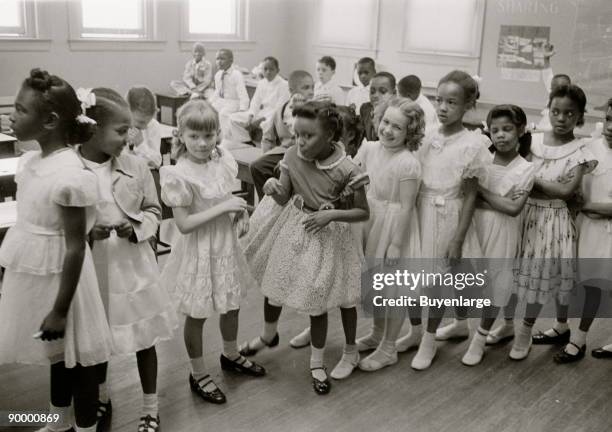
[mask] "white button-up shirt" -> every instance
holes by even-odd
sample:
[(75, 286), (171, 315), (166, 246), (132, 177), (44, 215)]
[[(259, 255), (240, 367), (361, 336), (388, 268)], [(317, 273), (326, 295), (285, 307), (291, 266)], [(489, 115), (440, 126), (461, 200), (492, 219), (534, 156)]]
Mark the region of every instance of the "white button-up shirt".
[(249, 107), (249, 99), (244, 80), (243, 74), (232, 66), (226, 70), (219, 70), (215, 75), (215, 97), (228, 100), (239, 100), (239, 111), (246, 111)]
[(269, 117), (276, 109), (280, 105), (288, 100), (289, 100), (290, 95), (287, 81), (277, 74), (271, 82), (264, 78), (259, 81), (252, 99), (250, 103), (249, 113), (255, 117)]

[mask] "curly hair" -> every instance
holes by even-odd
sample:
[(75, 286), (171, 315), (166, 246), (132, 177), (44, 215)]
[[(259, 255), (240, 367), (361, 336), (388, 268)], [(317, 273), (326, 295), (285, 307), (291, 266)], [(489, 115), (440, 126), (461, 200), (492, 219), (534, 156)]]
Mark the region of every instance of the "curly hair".
[[(207, 101), (200, 99), (193, 99), (184, 104), (177, 112), (177, 130), (172, 145), (171, 157), (176, 160), (180, 157), (187, 151), (185, 145), (181, 140), (179, 136), (187, 129), (204, 132), (208, 132), (213, 131), (218, 132), (220, 129), (219, 115), (212, 105)], [(220, 134), (218, 134), (216, 149), (221, 154), (219, 147), (221, 140)]]
[(362, 142), (364, 134), (363, 126), (353, 107), (340, 106), (336, 108), (342, 119), (343, 127), (343, 134), (349, 131), (353, 133), (353, 139), (349, 142), (343, 142), (347, 154), (354, 158)]
[(67, 144), (75, 144), (88, 141), (95, 132), (95, 125), (88, 123), (82, 123), (77, 121), (77, 117), (82, 114), (81, 102), (79, 100), (73, 87), (64, 80), (58, 76), (49, 74), (47, 71), (36, 68), (30, 71), (30, 76), (23, 81), (22, 85), (22, 89), (30, 89), (36, 92), (38, 99), (36, 104), (36, 108), (39, 113), (43, 115), (55, 113), (59, 120), (58, 128), (62, 133)]
[(416, 151), (420, 146), (425, 135), (425, 115), (422, 109), (419, 105), (408, 98), (396, 97), (392, 97), (387, 101), (382, 103), (380, 109), (382, 112), (381, 120), (388, 108), (392, 107), (397, 108), (406, 119), (407, 120), (406, 129), (406, 139), (405, 144), (409, 151)]
[(336, 105), (329, 102), (313, 101), (309, 101), (294, 108), (292, 112), (293, 116), (314, 120), (318, 121), (322, 126), (324, 130), (330, 133), (334, 142), (339, 140), (342, 136), (343, 122), (341, 115), (339, 113)]
[(585, 94), (583, 90), (578, 86), (573, 84), (567, 85), (562, 85), (555, 88), (550, 93), (547, 107), (550, 108), (552, 103), (553, 99), (566, 97), (573, 101), (577, 105), (580, 115), (580, 117), (577, 122), (577, 126), (580, 127), (584, 125), (584, 115), (586, 112), (586, 107), (587, 99)]
[[(486, 122), (488, 130), (490, 131), (492, 122), (495, 119), (504, 117), (509, 119), (516, 128), (523, 131), (523, 135), (519, 137), (519, 154), (524, 157), (528, 155), (530, 151), (531, 139), (531, 132), (524, 132), (527, 122), (527, 118), (523, 109), (516, 105), (510, 104), (503, 104), (493, 107), (488, 114)], [(490, 149), (492, 152), (496, 149), (492, 145)], [(492, 140), (492, 137), (489, 131), (489, 136)]]
[(438, 86), (448, 82), (452, 82), (460, 86), (463, 90), (466, 102), (469, 104), (475, 104), (480, 96), (479, 88), (478, 84), (474, 78), (466, 72), (459, 70), (453, 70), (439, 80)]

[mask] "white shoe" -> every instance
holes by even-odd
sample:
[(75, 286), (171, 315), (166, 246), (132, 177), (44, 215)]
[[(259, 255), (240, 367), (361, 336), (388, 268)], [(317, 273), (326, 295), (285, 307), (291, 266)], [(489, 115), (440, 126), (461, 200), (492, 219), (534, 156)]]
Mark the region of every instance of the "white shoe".
[(500, 343), (506, 340), (514, 338), (514, 326), (512, 325), (502, 324), (490, 332), (487, 336), (486, 341), (486, 345), (492, 345)]
[(300, 333), (292, 338), (289, 343), (291, 347), (298, 349), (301, 348), (306, 347), (310, 345), (311, 339), (310, 327), (307, 327)]
[(371, 332), (369, 334), (356, 340), (357, 349), (359, 352), (373, 350), (377, 348), (380, 343), (382, 339), (376, 339)]
[(342, 357), (338, 363), (334, 368), (330, 374), (333, 379), (340, 380), (347, 378), (351, 375), (356, 366), (359, 364), (360, 356), (358, 352), (351, 354), (343, 353)]
[(398, 362), (397, 350), (392, 353), (388, 353), (382, 350), (379, 346), (375, 351), (365, 358), (359, 362), (359, 368), (364, 371), (372, 372), (394, 364)]
[(452, 339), (463, 339), (469, 337), (469, 329), (468, 325), (467, 320), (460, 320), (454, 319), (452, 323), (437, 329), (435, 339), (441, 341)]
[(532, 331), (531, 327), (524, 328), (526, 327), (522, 324), (515, 336), (514, 343), (510, 352), (509, 357), (513, 360), (522, 360), (526, 358), (529, 354), (532, 344)]
[(416, 370), (424, 370), (428, 369), (431, 365), (434, 358), (436, 354), (437, 347), (435, 341), (435, 334), (424, 332), (419, 348), (416, 354), (411, 363), (411, 367)]
[(467, 366), (474, 366), (480, 363), (484, 355), (484, 349), (487, 337), (476, 331), (472, 339), (468, 349), (462, 359), (462, 363)]
[(422, 337), (422, 332), (415, 332), (413, 328), (408, 334), (400, 338), (396, 342), (396, 348), (399, 353), (402, 353), (414, 348), (418, 347)]

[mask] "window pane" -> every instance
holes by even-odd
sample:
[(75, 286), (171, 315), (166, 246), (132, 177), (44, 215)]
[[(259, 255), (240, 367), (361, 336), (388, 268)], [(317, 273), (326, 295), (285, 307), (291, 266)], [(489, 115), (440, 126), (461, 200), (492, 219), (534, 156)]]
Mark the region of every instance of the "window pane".
[(189, 32), (196, 34), (236, 34), (237, 0), (189, 0)]
[(130, 30), (141, 31), (143, 26), (142, 22), (143, 8), (142, 0), (81, 0), (82, 6), (82, 25), (84, 29)]
[(10, 29), (21, 29), (23, 26), (23, 15), (24, 13), (22, 0), (0, 0), (0, 32)]
[(463, 53), (470, 53), (476, 36), (475, 27), (478, 16), (478, 0), (407, 0), (406, 19), (405, 48), (426, 51), (437, 51)]

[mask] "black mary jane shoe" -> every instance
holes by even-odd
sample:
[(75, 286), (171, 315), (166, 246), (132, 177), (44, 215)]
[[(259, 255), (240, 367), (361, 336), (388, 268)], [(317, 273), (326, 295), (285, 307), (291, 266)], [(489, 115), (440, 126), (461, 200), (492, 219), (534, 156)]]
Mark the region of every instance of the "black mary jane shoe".
[[(243, 346), (241, 347), (239, 353), (243, 356), (247, 357), (255, 355), (263, 348), (251, 348), (249, 341)], [(259, 338), (264, 347), (271, 348), (278, 346), (279, 342), (279, 335), (280, 334), (276, 333), (272, 340), (268, 343), (260, 337)]]
[[(255, 377), (261, 377), (266, 375), (266, 371), (263, 367), (252, 361), (247, 360), (243, 355), (236, 360), (231, 360), (221, 353), (220, 359), (221, 369)], [(244, 365), (248, 362), (252, 364), (249, 366)]]
[[(324, 395), (329, 393), (331, 389), (331, 383), (328, 377), (324, 381), (319, 380), (312, 375), (312, 383), (314, 391), (319, 395)], [(325, 367), (317, 367), (315, 368), (311, 368), (311, 372), (315, 370), (320, 369), (324, 371), (327, 376), (327, 372)]]
[(592, 350), (592, 357), (600, 359), (611, 359), (612, 357), (612, 351), (606, 350), (601, 347), (596, 349)]
[(150, 415), (146, 415), (148, 416), (141, 417), (139, 423), (137, 431), (140, 432), (157, 432), (161, 431), (160, 424), (159, 416), (155, 417)]
[(564, 345), (569, 343), (571, 332), (569, 329), (563, 333), (560, 333), (553, 328), (551, 329), (555, 332), (555, 336), (549, 336), (544, 333), (540, 331), (532, 336), (532, 343), (535, 345)]
[(572, 342), (569, 342), (568, 345), (572, 345), (579, 350), (576, 354), (571, 354), (567, 352), (565, 348), (564, 348), (559, 352), (553, 358), (556, 363), (563, 364), (569, 363), (576, 362), (584, 358), (586, 350), (586, 345), (583, 345), (580, 347)]
[(112, 416), (112, 404), (109, 398), (108, 402), (104, 403), (98, 400), (97, 411), (97, 419), (96, 432), (103, 432), (109, 430), (110, 428)]
[(189, 383), (192, 391), (200, 397), (206, 401), (215, 404), (222, 404), (226, 403), (226, 398), (224, 394), (218, 387), (211, 391), (206, 391), (203, 387), (207, 386), (211, 381), (214, 385), (213, 379), (208, 374), (198, 380), (196, 380), (190, 373), (189, 379)]

